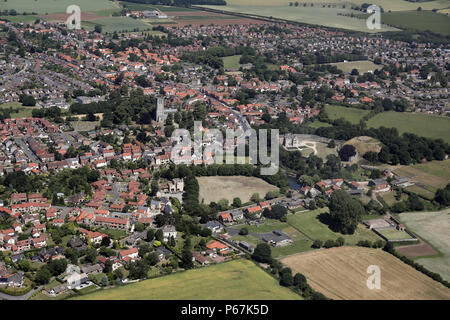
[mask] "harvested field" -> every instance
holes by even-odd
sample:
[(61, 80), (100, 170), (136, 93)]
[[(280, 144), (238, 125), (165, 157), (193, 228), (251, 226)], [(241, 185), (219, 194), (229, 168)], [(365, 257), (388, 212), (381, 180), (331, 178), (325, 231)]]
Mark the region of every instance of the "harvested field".
[[(330, 298), (340, 300), (392, 300), (441, 299), (450, 300), (450, 290), (388, 253), (379, 249), (375, 249), (359, 247), (339, 247), (328, 249), (318, 250), (288, 257), (281, 260), (283, 264), (291, 268), (294, 274), (298, 272), (304, 274), (312, 288), (324, 294)], [(370, 276), (367, 272), (367, 268), (372, 265), (380, 266), (381, 274), (381, 288), (370, 290), (367, 286), (367, 281)]]
[(243, 203), (248, 202), (254, 193), (258, 193), (261, 199), (265, 196), (268, 191), (274, 191), (279, 189), (261, 179), (253, 177), (237, 176), (212, 176), (210, 177), (199, 177), (197, 178), (200, 188), (199, 200), (207, 204), (211, 202), (217, 202), (221, 199), (226, 198), (231, 203), (235, 197), (239, 197)]

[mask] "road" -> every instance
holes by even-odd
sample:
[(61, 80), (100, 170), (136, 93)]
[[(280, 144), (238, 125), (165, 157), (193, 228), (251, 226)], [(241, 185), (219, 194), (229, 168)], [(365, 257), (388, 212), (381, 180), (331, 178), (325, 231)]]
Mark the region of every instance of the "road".
[(11, 296), (4, 293), (0, 292), (0, 299), (7, 300), (26, 300), (30, 298), (34, 293), (43, 288), (42, 286), (35, 289), (33, 289), (24, 295), (20, 296)]

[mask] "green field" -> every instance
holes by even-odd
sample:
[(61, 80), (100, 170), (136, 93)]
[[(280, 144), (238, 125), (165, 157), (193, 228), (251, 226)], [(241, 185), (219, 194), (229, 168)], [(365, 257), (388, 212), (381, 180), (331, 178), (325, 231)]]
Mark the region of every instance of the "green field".
[[(362, 12), (351, 9), (348, 3), (344, 9), (341, 4), (333, 8), (331, 4), (329, 9), (327, 5), (323, 6), (324, 1), (311, 7), (310, 5), (303, 7), (303, 3), (300, 7), (289, 6), (289, 1), (276, 1), (271, 2), (259, 1), (256, 5), (254, 1), (244, 1), (235, 0), (231, 1), (227, 1), (228, 6), (214, 6), (206, 5), (202, 7), (232, 12), (269, 17), (316, 25), (321, 25), (329, 27), (359, 31), (364, 32), (376, 32), (393, 31), (397, 29), (385, 25), (379, 30), (368, 30), (365, 20), (347, 17), (342, 14), (348, 15), (352, 13), (356, 14)], [(312, 3), (310, 1), (306, 3)]]
[(416, 262), (421, 264), (429, 270), (439, 273), (442, 277), (448, 281), (450, 281), (450, 238), (449, 234), (450, 222), (450, 209), (446, 209), (438, 212), (406, 212), (399, 215), (400, 220), (413, 232), (425, 240), (441, 253), (438, 257), (420, 258), (415, 260)]
[(175, 12), (190, 11), (195, 11), (197, 10), (187, 8), (158, 5), (154, 5), (135, 3), (120, 1), (120, 5), (127, 8), (131, 10), (152, 10), (156, 9), (160, 10), (165, 13)]
[(288, 216), (288, 224), (290, 225), (312, 239), (325, 241), (329, 239), (335, 240), (339, 237), (343, 237), (345, 240), (345, 244), (354, 245), (361, 240), (375, 241), (381, 238), (361, 224), (358, 227), (353, 235), (343, 235), (337, 232), (332, 231), (328, 225), (324, 223), (328, 221), (328, 207), (320, 209)]
[(328, 127), (332, 126), (331, 124), (324, 122), (322, 122), (318, 120), (314, 120), (313, 122), (309, 123), (308, 122), (308, 126), (316, 129), (319, 128), (324, 127)]
[[(413, 11), (387, 12), (383, 13), (381, 19), (382, 23), (388, 24), (400, 28), (404, 28), (422, 31), (428, 30), (439, 34), (446, 35), (450, 35), (450, 18), (448, 16), (430, 11), (419, 11), (415, 10)], [(423, 3), (417, 3), (417, 7), (422, 6)], [(361, 15), (361, 17), (365, 19), (368, 15)]]
[(83, 12), (87, 12), (104, 10), (118, 8), (111, 1), (107, 0), (35, 0), (10, 0), (6, 2), (3, 0), (1, 0), (0, 5), (0, 10), (8, 10), (15, 9), (19, 14), (24, 12), (31, 13), (45, 14), (46, 13), (65, 13), (68, 6), (73, 5), (78, 5)]
[(196, 300), (267, 300), (271, 299), (284, 300), (298, 300), (302, 298), (288, 289), (280, 286), (277, 281), (250, 261), (242, 259), (234, 261), (178, 273), (171, 275), (127, 285), (113, 289), (97, 291), (91, 294), (78, 297), (75, 299), (92, 300), (124, 300), (128, 299), (139, 300), (185, 300), (189, 299)]
[(102, 33), (112, 33), (116, 31), (118, 32), (127, 31), (133, 31), (137, 28), (140, 32), (146, 30), (153, 28), (150, 25), (145, 23), (145, 22), (128, 17), (110, 17), (106, 18), (102, 18), (86, 21), (82, 21), (82, 27), (90, 31), (94, 30), (95, 26), (98, 25), (102, 26)]
[(11, 102), (11, 103), (0, 104), (0, 108), (11, 108), (14, 110), (11, 114), (11, 118), (16, 119), (14, 118), (31, 117), (32, 115), (32, 110), (36, 108), (34, 107), (23, 107), (21, 103), (15, 102)]
[(331, 105), (326, 105), (325, 108), (326, 113), (327, 113), (329, 118), (333, 120), (340, 119), (338, 118), (343, 118), (348, 121), (355, 124), (359, 123), (359, 122), (363, 117), (369, 113), (369, 112), (370, 111), (361, 109), (353, 108), (349, 108), (341, 106)]
[[(32, 23), (38, 19), (42, 20), (46, 20), (42, 18), (35, 15), (17, 15), (15, 16), (0, 16), (0, 20), (5, 20), (10, 21), (14, 23), (22, 23), (20, 22), (28, 23)], [(1, 9), (1, 4), (0, 6), (0, 11)]]
[(383, 126), (388, 128), (393, 127), (397, 128), (400, 134), (407, 132), (430, 138), (441, 138), (450, 144), (450, 118), (423, 114), (390, 111), (386, 112), (380, 113), (369, 119), (367, 123), (368, 127), (373, 127), (377, 128)]

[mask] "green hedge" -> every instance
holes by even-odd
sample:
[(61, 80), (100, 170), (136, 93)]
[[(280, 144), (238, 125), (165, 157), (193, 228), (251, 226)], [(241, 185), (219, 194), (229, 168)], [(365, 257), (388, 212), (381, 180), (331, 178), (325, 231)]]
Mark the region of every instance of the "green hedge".
[(4, 293), (5, 294), (13, 296), (20, 296), (25, 294), (29, 292), (32, 288), (31, 286), (30, 286), (23, 289), (17, 290), (10, 290), (7, 288), (0, 288), (0, 292)]

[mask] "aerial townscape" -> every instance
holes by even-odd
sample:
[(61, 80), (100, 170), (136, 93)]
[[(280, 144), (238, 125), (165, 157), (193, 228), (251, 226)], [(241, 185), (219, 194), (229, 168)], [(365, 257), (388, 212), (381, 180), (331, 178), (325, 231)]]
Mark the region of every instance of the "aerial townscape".
[[(370, 4), (360, 0), (338, 1), (226, 0), (0, 0), (0, 300), (450, 300), (450, 1), (375, 0)], [(381, 28), (368, 28), (371, 10), (372, 3), (381, 11)]]

